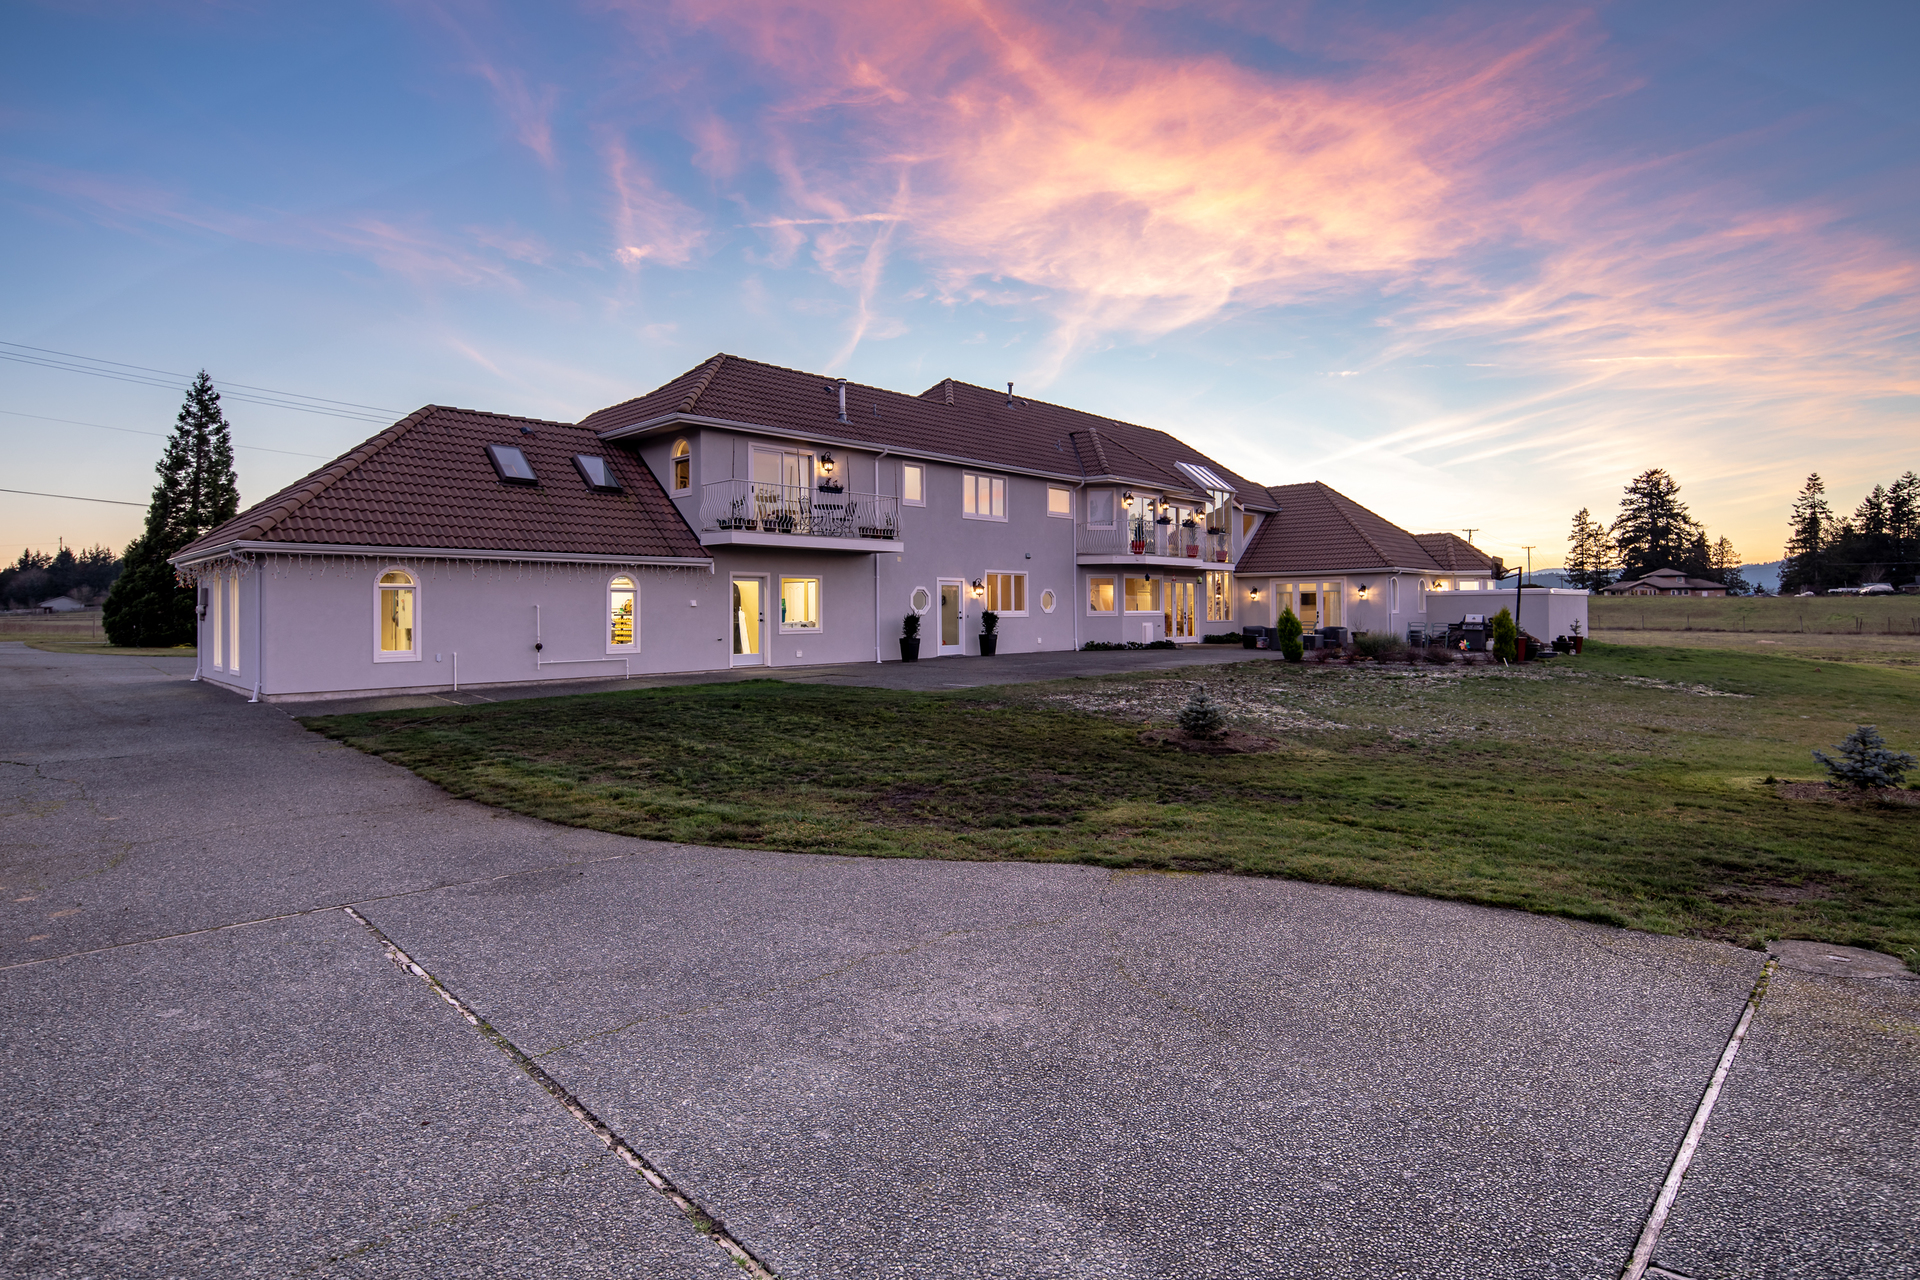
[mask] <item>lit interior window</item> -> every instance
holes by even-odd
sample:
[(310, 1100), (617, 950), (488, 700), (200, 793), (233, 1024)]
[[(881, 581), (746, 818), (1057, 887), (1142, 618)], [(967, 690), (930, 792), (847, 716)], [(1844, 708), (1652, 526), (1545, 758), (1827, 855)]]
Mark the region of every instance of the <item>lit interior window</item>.
[(1066, 488), (1050, 487), (1048, 493), (1048, 515), (1056, 517), (1072, 517), (1072, 491)]
[(995, 572), (986, 574), (984, 580), (986, 610), (998, 613), (1024, 614), (1026, 610), (1026, 573)]
[(1127, 577), (1125, 581), (1126, 608), (1128, 612), (1154, 612), (1153, 584), (1148, 578)]
[(618, 492), (621, 487), (605, 457), (590, 455), (574, 455), (574, 463), (589, 487), (597, 491)]
[(781, 630), (786, 631), (818, 630), (820, 624), (819, 613), (819, 578), (785, 578), (781, 580)]
[(617, 648), (631, 648), (635, 643), (635, 622), (636, 588), (633, 580), (625, 575), (612, 578), (609, 590), (609, 613), (610, 619), (609, 646)]
[(1113, 613), (1115, 609), (1115, 581), (1111, 578), (1090, 578), (1089, 583), (1088, 609), (1090, 613)]
[(684, 439), (676, 441), (672, 449), (672, 473), (673, 487), (676, 492), (682, 492), (690, 489), (691, 464), (689, 443)]
[(917, 505), (924, 505), (924, 467), (918, 464), (903, 464), (902, 499), (906, 503)]
[(486, 451), (500, 479), (508, 483), (521, 484), (537, 484), (537, 477), (523, 451), (518, 446), (491, 444), (486, 446)]
[(380, 651), (385, 654), (412, 653), (415, 648), (415, 584), (410, 575), (397, 570), (384, 573), (379, 580), (380, 634)]
[(1040, 598), (1040, 604), (1043, 612), (1050, 615), (1056, 607), (1055, 591), (1048, 589), (1042, 592)]

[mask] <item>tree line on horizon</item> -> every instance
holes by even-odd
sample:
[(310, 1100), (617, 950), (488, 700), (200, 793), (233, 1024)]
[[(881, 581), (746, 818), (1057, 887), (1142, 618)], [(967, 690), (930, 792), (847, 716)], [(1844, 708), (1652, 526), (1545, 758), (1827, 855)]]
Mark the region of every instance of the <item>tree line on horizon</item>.
[(84, 605), (107, 592), (121, 572), (122, 560), (111, 548), (99, 545), (82, 552), (62, 545), (55, 554), (26, 548), (12, 565), (0, 569), (0, 604), (9, 609), (31, 608), (49, 599), (68, 596)]
[[(1727, 536), (1709, 542), (1707, 531), (1679, 498), (1680, 486), (1664, 469), (1655, 468), (1638, 475), (1625, 487), (1618, 515), (1611, 525), (1602, 524), (1584, 507), (1574, 515), (1564, 573), (1570, 583), (1592, 592), (1666, 568), (1722, 585), (1730, 595), (1765, 594), (1765, 588), (1748, 583), (1740, 573), (1742, 559)], [(1896, 585), (1914, 580), (1920, 556), (1920, 479), (1910, 469), (1890, 486), (1876, 485), (1850, 519), (1835, 518), (1818, 473), (1809, 478), (1793, 505), (1781, 579), (1781, 592), (1887, 582)]]

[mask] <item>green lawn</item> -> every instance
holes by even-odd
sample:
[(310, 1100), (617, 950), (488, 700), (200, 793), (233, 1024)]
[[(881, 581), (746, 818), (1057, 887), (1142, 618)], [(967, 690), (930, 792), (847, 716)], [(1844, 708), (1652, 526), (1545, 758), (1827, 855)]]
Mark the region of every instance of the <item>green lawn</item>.
[[(1045, 860), (1279, 876), (1413, 893), (1746, 943), (1793, 936), (1887, 949), (1920, 969), (1920, 807), (1786, 798), (1767, 778), (1816, 780), (1809, 747), (1834, 743), (1857, 723), (1877, 723), (1896, 748), (1920, 750), (1920, 672), (1714, 651), (1589, 645), (1586, 657), (1516, 670), (1255, 662), (1226, 667), (927, 694), (754, 682), (311, 719), (308, 726), (410, 768), (456, 794), (553, 821), (690, 843), (878, 856)], [(1141, 743), (1142, 723), (1167, 723), (1199, 678), (1241, 727), (1280, 742), (1271, 753), (1209, 757)]]

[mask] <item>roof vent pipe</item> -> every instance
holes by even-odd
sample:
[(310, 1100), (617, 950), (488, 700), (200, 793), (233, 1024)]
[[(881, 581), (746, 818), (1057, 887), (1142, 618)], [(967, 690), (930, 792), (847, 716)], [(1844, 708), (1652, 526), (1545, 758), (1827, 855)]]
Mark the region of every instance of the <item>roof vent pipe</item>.
[(846, 402), (846, 379), (842, 378), (837, 380), (837, 387), (833, 385), (824, 386), (823, 390), (830, 392), (837, 391), (838, 403), (838, 421), (842, 423), (849, 423)]
[(1015, 404), (1013, 393), (1014, 383), (1010, 380), (1007, 384), (1008, 391), (1007, 396), (1006, 405), (1010, 407)]

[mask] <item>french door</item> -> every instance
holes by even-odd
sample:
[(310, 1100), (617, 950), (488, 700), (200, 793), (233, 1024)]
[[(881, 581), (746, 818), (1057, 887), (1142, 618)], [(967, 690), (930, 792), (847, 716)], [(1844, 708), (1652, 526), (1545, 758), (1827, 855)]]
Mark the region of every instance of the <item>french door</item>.
[(764, 663), (765, 600), (766, 578), (758, 576), (737, 576), (732, 579), (732, 635), (731, 666), (759, 665)]
[(937, 656), (959, 655), (964, 653), (965, 585), (964, 581), (941, 579), (939, 583), (939, 600), (937, 644)]
[(1197, 591), (1195, 582), (1167, 579), (1163, 584), (1163, 610), (1167, 638), (1175, 640), (1192, 639), (1197, 635), (1196, 608)]

